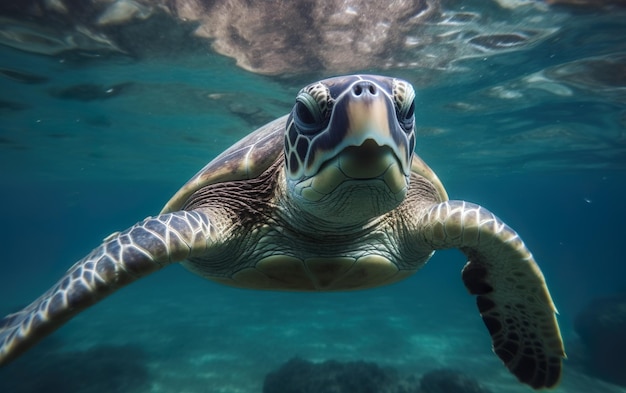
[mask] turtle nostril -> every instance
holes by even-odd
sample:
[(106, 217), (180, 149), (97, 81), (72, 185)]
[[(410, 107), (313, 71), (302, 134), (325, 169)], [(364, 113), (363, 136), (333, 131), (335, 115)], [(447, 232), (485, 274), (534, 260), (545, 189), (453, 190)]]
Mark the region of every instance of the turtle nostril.
[(360, 96), (363, 94), (368, 94), (374, 96), (377, 94), (377, 90), (374, 84), (373, 84), (369, 82), (363, 81), (356, 83), (353, 87), (353, 92), (354, 96)]

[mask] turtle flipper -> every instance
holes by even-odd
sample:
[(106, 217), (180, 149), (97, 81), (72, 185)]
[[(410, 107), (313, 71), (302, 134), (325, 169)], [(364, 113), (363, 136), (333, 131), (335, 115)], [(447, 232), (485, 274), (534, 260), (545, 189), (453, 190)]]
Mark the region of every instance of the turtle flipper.
[(458, 248), (469, 258), (462, 272), (463, 281), (471, 294), (477, 295), (477, 305), (484, 322), (491, 335), (494, 351), (518, 379), (536, 389), (552, 387), (559, 383), (562, 367), (562, 360), (565, 356), (563, 344), (556, 318), (556, 310), (539, 267), (517, 233), (490, 212), (477, 205), (461, 201), (447, 201), (432, 207), (421, 219), (422, 233), (427, 244), (435, 249)]
[(180, 211), (149, 218), (120, 233), (110, 236), (98, 247), (68, 270), (58, 283), (27, 307), (0, 320), (0, 365), (5, 364), (16, 357), (77, 314), (122, 287), (165, 266), (203, 252), (216, 234), (215, 229), (207, 216), (199, 212)]

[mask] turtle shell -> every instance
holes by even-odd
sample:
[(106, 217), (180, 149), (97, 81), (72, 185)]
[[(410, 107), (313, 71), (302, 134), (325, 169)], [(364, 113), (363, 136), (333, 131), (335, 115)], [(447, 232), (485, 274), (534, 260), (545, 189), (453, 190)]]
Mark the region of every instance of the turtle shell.
[[(288, 114), (263, 126), (242, 139), (211, 161), (186, 183), (166, 204), (160, 214), (180, 210), (187, 200), (194, 192), (207, 185), (223, 182), (252, 179), (258, 176), (273, 164), (283, 151), (284, 145), (284, 136)], [(448, 200), (446, 191), (438, 177), (426, 163), (415, 154), (411, 166), (412, 171), (428, 179), (439, 193), (442, 201)]]
[(211, 161), (187, 182), (166, 204), (160, 214), (180, 210), (187, 200), (194, 192), (207, 185), (223, 182), (252, 179), (258, 176), (273, 164), (283, 151), (284, 136), (288, 115), (285, 115), (256, 130), (239, 141)]
[(431, 182), (435, 189), (438, 193), (442, 202), (449, 199), (445, 188), (442, 183), (438, 177), (434, 172), (416, 153), (413, 156), (411, 167), (412, 172), (422, 176)]

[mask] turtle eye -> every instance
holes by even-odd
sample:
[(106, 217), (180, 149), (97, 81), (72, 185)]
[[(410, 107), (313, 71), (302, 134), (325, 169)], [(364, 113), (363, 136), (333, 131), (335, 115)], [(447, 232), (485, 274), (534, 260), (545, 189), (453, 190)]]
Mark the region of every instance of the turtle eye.
[(322, 114), (319, 105), (312, 96), (307, 93), (303, 92), (296, 99), (296, 103), (294, 109), (294, 119), (297, 126), (300, 130), (306, 133), (317, 131), (322, 120)]
[(410, 104), (407, 110), (402, 112), (401, 113), (403, 119), (408, 120), (412, 120), (414, 117), (415, 104), (415, 100), (413, 99)]
[(295, 124), (300, 132), (307, 134), (312, 134), (321, 131), (325, 126), (328, 119), (330, 103), (329, 96), (329, 92), (326, 86), (319, 83), (317, 83), (301, 90), (296, 98), (296, 102), (293, 111), (293, 116)]
[(406, 132), (410, 132), (413, 128), (414, 124), (415, 108), (415, 93), (413, 87), (408, 82), (395, 79), (393, 85), (393, 92), (398, 121), (402, 127)]

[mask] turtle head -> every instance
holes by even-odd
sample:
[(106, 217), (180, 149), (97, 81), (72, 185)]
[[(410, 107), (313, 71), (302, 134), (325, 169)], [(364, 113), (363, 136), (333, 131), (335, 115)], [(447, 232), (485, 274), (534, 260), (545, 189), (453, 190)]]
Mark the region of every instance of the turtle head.
[(397, 207), (403, 200), (408, 189), (415, 141), (414, 99), (415, 95), (413, 88), (408, 82), (399, 79), (369, 75), (353, 75), (327, 79), (309, 85), (300, 90), (287, 122), (285, 137), (285, 167), (288, 191), (293, 200), (303, 209), (325, 220), (341, 222), (360, 221), (379, 216)]

